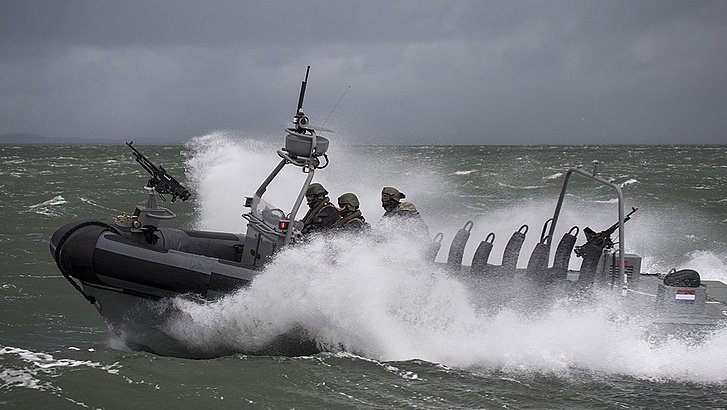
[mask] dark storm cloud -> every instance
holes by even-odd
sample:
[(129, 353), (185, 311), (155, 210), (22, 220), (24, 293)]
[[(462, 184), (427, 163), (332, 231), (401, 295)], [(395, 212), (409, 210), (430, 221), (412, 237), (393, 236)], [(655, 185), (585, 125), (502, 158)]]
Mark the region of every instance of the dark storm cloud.
[(727, 41), (727, 3), (716, 1), (470, 1), (381, 1), (147, 2), (7, 1), (0, 2), (0, 132), (31, 132), (52, 136), (96, 138), (186, 138), (216, 129), (236, 129), (249, 136), (275, 135), (290, 119), (297, 97), (297, 89), (307, 64), (313, 65), (306, 111), (321, 123), (348, 85), (353, 87), (327, 124), (351, 141), (409, 143), (556, 143), (633, 142), (722, 143), (727, 125)]

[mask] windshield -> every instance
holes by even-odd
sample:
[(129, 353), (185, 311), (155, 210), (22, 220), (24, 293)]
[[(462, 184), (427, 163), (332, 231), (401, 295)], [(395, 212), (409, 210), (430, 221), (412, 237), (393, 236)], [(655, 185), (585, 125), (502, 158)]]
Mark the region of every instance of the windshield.
[(278, 224), (279, 220), (285, 218), (285, 212), (281, 209), (275, 206), (260, 198), (258, 204), (251, 211), (253, 215), (265, 222), (265, 224), (273, 228), (278, 228)]

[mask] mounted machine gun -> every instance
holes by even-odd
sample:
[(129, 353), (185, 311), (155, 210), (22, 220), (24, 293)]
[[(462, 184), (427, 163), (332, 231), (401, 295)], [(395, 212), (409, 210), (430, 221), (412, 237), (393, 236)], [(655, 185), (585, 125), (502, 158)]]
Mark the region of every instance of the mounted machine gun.
[(183, 201), (189, 199), (191, 195), (188, 190), (166, 171), (161, 165), (157, 166), (153, 163), (132, 145), (133, 142), (126, 141), (125, 143), (133, 152), (136, 160), (151, 176), (146, 186), (152, 188), (157, 192), (162, 200), (166, 201), (164, 194), (168, 194), (172, 195), (171, 201), (174, 202), (178, 196)]

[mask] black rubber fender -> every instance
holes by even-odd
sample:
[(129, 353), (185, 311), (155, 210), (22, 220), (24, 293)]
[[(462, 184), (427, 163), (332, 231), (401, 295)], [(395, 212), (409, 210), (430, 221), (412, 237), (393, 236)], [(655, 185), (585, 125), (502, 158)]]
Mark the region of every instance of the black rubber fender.
[(471, 265), (471, 270), (472, 274), (480, 275), (486, 273), (488, 269), (488, 265), (487, 263), (492, 250), (495, 237), (495, 233), (489, 233), (485, 240), (480, 242), (474, 254)]
[(516, 269), (520, 251), (525, 240), (528, 229), (528, 225), (523, 225), (517, 231), (513, 233), (504, 250), (501, 266), (505, 273), (514, 274)]
[(461, 268), (465, 248), (470, 236), (473, 225), (473, 221), (469, 221), (464, 224), (464, 227), (458, 230), (454, 237), (449, 250), (447, 262), (448, 268), (457, 269)]
[(559, 275), (567, 273), (571, 255), (575, 245), (579, 231), (579, 227), (573, 226), (570, 231), (564, 234), (556, 249), (553, 262), (553, 269)]

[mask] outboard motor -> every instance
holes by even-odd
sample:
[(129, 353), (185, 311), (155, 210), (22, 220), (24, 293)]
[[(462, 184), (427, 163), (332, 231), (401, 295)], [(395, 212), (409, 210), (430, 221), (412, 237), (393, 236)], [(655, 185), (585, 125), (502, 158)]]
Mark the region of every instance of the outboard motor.
[(489, 233), (485, 240), (481, 241), (473, 257), (471, 265), (471, 273), (478, 275), (485, 274), (488, 270), (488, 260), (492, 250), (495, 237), (495, 233)]
[(447, 262), (448, 268), (457, 270), (461, 269), (464, 251), (468, 240), (470, 236), (473, 225), (473, 221), (467, 221), (464, 225), (455, 235), (450, 247)]

